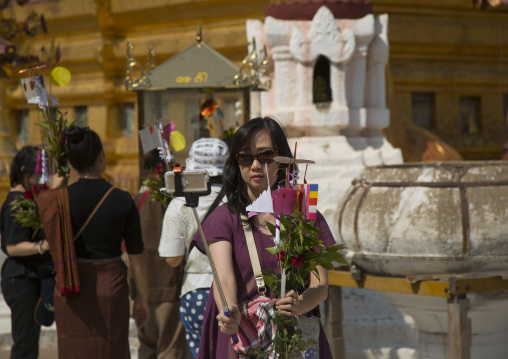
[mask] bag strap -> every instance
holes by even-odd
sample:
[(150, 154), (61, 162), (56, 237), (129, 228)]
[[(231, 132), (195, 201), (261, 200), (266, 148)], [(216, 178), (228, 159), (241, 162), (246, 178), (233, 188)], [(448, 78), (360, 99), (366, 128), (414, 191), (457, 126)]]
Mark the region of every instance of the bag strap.
[(146, 191), (143, 196), (141, 200), (139, 205), (138, 212), (141, 213), (141, 209), (145, 201), (148, 196), (149, 194), (150, 196), (150, 191)]
[(243, 227), (246, 239), (249, 254), (253, 269), (254, 277), (259, 293), (264, 295), (266, 292), (266, 287), (262, 273), (260, 262), (253, 234), (251, 225), (247, 221), (247, 217), (242, 214), (241, 217), (243, 223)]
[(79, 237), (90, 221), (102, 204), (106, 198), (112, 191), (114, 189), (113, 185), (103, 196), (102, 198), (91, 213), (81, 228), (78, 232), (74, 237), (74, 241)]

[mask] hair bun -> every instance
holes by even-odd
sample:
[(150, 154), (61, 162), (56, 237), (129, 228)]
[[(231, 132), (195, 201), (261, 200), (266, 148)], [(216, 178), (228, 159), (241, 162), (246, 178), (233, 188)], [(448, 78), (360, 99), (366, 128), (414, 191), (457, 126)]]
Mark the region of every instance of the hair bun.
[(87, 129), (72, 125), (67, 129), (63, 132), (68, 142), (73, 143), (77, 143), (83, 140), (84, 137)]

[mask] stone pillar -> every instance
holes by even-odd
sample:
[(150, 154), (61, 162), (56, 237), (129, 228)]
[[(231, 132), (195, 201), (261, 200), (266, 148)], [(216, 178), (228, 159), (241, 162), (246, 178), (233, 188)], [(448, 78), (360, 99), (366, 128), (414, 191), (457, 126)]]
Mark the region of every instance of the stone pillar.
[(310, 47), (310, 43), (306, 35), (299, 29), (295, 27), (292, 32), (289, 44), (289, 50), (292, 56), (296, 61), (296, 72), (292, 82), (294, 83), (293, 86), (297, 88), (297, 94), (294, 118), (294, 126), (303, 129), (307, 128), (313, 125), (312, 116), (313, 100), (312, 102), (313, 90), (312, 84), (313, 68), (316, 59), (311, 57)]
[(293, 82), (296, 71), (296, 63), (289, 50), (289, 45), (290, 35), (294, 26), (286, 21), (281, 21), (267, 16), (265, 23), (265, 31), (267, 39), (272, 47), (272, 53), (274, 64), (274, 77), (277, 102), (277, 108), (275, 115), (277, 118), (285, 127), (292, 128), (294, 123), (294, 108), (296, 103), (296, 99), (298, 95), (297, 87)]
[[(382, 137), (381, 130), (389, 126), (390, 120), (390, 110), (386, 108), (386, 96), (385, 67), (388, 62), (389, 49), (388, 44), (388, 15), (384, 14), (375, 18), (374, 28), (375, 36), (369, 47), (369, 53), (367, 59), (367, 71), (365, 91), (365, 103), (367, 119), (365, 131), (363, 129), (363, 135), (367, 137)], [(376, 143), (371, 143), (371, 145), (376, 145)]]
[(386, 108), (385, 67), (388, 61), (389, 53), (389, 49), (387, 36), (388, 20), (388, 14), (383, 14), (375, 18), (374, 30), (375, 36), (368, 49), (366, 79), (365, 94), (366, 120), (366, 127), (362, 134), (368, 137), (382, 136), (381, 130), (389, 125), (390, 115), (389, 109)]
[(400, 149), (394, 149), (384, 136), (381, 131), (389, 125), (390, 119), (390, 111), (386, 106), (386, 90), (385, 67), (388, 62), (389, 54), (388, 31), (388, 15), (384, 14), (375, 17), (374, 28), (374, 37), (368, 49), (365, 91), (365, 100), (366, 127), (362, 131), (362, 135), (366, 140), (368, 147), (364, 154), (364, 160), (367, 165), (395, 164), (403, 162), (402, 154)]
[[(374, 35), (374, 18), (371, 14), (357, 20), (353, 24), (352, 29), (356, 39), (356, 48), (352, 60), (348, 66), (348, 70), (346, 74), (346, 93), (350, 116), (349, 126), (340, 133), (350, 137), (360, 137), (362, 131), (366, 125), (366, 114), (364, 106), (364, 99), (366, 72), (366, 65), (368, 49), (370, 43)], [(358, 143), (358, 149), (365, 149), (364, 140)]]

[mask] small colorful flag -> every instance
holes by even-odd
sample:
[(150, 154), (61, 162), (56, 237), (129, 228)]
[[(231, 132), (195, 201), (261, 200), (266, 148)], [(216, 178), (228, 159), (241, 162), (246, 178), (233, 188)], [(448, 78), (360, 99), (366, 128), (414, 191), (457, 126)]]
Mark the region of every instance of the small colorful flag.
[(307, 199), (306, 208), (306, 219), (311, 220), (315, 220), (317, 215), (317, 211), (318, 189), (318, 184), (306, 184), (306, 201)]
[(301, 184), (296, 186), (297, 190), (297, 202), (296, 206), (297, 210), (305, 214), (305, 218), (308, 220), (316, 220), (317, 210), (318, 188), (318, 184)]

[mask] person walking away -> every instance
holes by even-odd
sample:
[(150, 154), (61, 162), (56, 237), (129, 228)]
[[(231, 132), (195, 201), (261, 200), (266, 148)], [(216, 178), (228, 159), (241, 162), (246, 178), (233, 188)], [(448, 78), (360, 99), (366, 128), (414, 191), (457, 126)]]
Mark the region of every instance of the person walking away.
[[(201, 253), (193, 246), (191, 241), (198, 228), (192, 210), (185, 206), (185, 198), (175, 198), (171, 202), (164, 216), (163, 228), (159, 248), (160, 257), (165, 257), (168, 264), (173, 267), (177, 267), (185, 262), (184, 276), (180, 302), (180, 318), (185, 328), (185, 336), (191, 352), (194, 358), (197, 356), (201, 339), (201, 333), (206, 303), (213, 278), (207, 257)], [(227, 144), (219, 139), (211, 138), (205, 138), (195, 141), (191, 147), (184, 171), (207, 170), (211, 180), (211, 195), (199, 198), (199, 204), (197, 210), (201, 222), (222, 202), (223, 197), (220, 193), (222, 186), (222, 171), (229, 153)]]
[[(149, 188), (143, 185), (138, 193), (133, 197), (140, 215), (142, 235), (144, 244), (143, 254), (147, 263), (148, 287), (148, 302), (150, 310), (150, 319), (144, 327), (138, 329), (137, 333), (140, 344), (138, 355), (138, 359), (184, 359), (186, 354), (185, 330), (179, 318), (180, 295), (184, 266), (183, 262), (174, 268), (168, 266), (164, 258), (159, 257), (158, 249), (161, 236), (164, 213), (166, 209), (162, 203), (152, 198), (151, 191), (158, 191), (160, 188)], [(145, 156), (144, 163), (145, 176), (149, 176), (155, 181), (163, 178), (165, 165), (159, 154), (157, 149), (151, 151)], [(135, 289), (130, 291), (135, 293)]]
[(88, 128), (71, 126), (65, 132), (69, 162), (79, 175), (79, 180), (67, 188), (43, 192), (38, 199), (39, 207), (46, 209), (40, 212), (41, 220), (50, 245), (52, 257), (56, 269), (55, 306), (55, 317), (58, 339), (59, 359), (129, 359), (130, 355), (128, 336), (130, 314), (126, 264), (121, 260), (121, 243), (124, 238), (137, 290), (132, 314), (138, 327), (144, 326), (148, 320), (147, 281), (139, 214), (130, 194), (113, 187), (101, 177), (107, 165), (102, 144), (98, 134)]

